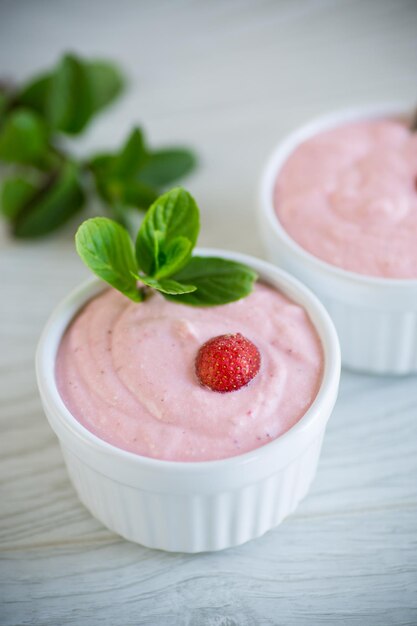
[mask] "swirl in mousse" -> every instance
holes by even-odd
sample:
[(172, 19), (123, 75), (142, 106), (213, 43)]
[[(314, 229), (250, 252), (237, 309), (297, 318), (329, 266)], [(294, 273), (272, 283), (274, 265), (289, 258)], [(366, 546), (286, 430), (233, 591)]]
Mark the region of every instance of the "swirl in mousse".
[[(250, 295), (236, 302), (209, 308), (185, 306), (165, 300), (156, 292), (143, 303), (134, 303), (113, 289), (107, 289), (88, 303), (71, 323), (64, 336), (57, 355), (56, 374), (58, 388), (65, 404), (76, 419), (94, 434), (117, 447), (144, 456), (173, 461), (205, 461), (232, 457), (257, 448), (285, 433), (303, 416), (314, 400), (321, 384), (324, 358), (320, 340), (306, 312), (275, 289), (258, 282)], [(209, 339), (238, 332), (259, 351), (259, 361), (250, 381), (237, 390), (219, 393), (201, 384), (196, 372), (196, 356)]]
[(302, 247), (315, 256), (331, 264), (356, 273), (385, 278), (410, 279), (417, 278), (417, 135), (399, 120), (386, 119), (348, 124), (316, 135), (298, 146), (289, 157), (277, 177), (274, 200), (275, 210), (280, 222), (289, 235)]

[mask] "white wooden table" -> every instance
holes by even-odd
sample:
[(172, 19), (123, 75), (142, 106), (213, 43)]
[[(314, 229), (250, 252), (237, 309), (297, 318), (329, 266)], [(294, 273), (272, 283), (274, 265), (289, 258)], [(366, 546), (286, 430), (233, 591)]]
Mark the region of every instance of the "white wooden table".
[[(87, 273), (73, 251), (70, 229), (53, 239), (32, 243), (15, 243), (2, 228), (0, 232), (0, 334), (1, 452), (0, 541), (2, 549), (0, 619), (1, 625), (139, 625), (224, 626), (350, 623), (360, 625), (417, 624), (417, 378), (379, 378), (343, 372), (340, 395), (325, 441), (319, 472), (310, 494), (291, 518), (261, 539), (227, 552), (189, 556), (152, 551), (123, 541), (96, 522), (80, 504), (68, 480), (58, 444), (43, 415), (35, 383), (33, 358), (37, 338), (52, 306)], [(144, 123), (153, 144), (180, 141), (195, 146), (200, 154), (200, 171), (187, 182), (204, 210), (201, 243), (263, 255), (256, 227), (256, 197), (259, 169), (276, 140), (296, 125), (330, 109), (379, 100), (411, 100), (416, 95), (417, 49), (417, 5), (415, 1), (300, 1), (152, 2), (81, 0), (59, 1), (0, 2), (0, 73), (21, 78), (52, 63), (62, 50), (71, 48), (83, 53), (115, 57), (125, 66), (133, 85), (120, 104), (94, 124), (77, 149), (81, 151), (117, 145), (134, 122)]]

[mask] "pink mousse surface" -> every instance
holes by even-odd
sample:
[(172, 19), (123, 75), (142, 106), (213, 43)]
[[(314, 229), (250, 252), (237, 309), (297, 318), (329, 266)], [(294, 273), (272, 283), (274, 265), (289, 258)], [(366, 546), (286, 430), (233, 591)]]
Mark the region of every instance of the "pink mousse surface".
[(393, 120), (383, 120), (349, 124), (317, 135), (300, 145), (290, 156), (277, 177), (274, 202), (276, 212), (283, 227), (294, 240), (313, 255), (329, 263), (353, 272), (372, 276), (396, 278), (417, 278), (417, 133), (411, 133), (403, 123)]
[[(305, 311), (271, 287), (258, 283), (251, 294), (243, 300), (219, 307), (197, 308), (171, 303), (155, 293), (145, 303), (135, 304), (113, 289), (108, 289), (87, 303), (66, 331), (58, 351), (56, 366), (57, 385), (65, 404), (76, 419), (97, 436), (118, 447), (144, 456), (177, 461), (203, 461), (231, 457), (259, 447), (283, 434), (301, 418), (314, 400), (322, 380), (323, 354), (320, 341)], [(245, 387), (231, 393), (217, 393), (201, 386), (195, 374), (195, 357), (201, 345), (215, 335), (239, 332), (256, 344), (261, 354), (261, 369), (257, 376)]]

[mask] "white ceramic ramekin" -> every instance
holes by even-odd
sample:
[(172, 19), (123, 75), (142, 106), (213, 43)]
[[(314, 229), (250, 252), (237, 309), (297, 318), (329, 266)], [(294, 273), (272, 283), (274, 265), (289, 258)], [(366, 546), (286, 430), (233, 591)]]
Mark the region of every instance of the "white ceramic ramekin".
[(289, 236), (280, 223), (274, 209), (273, 198), (277, 175), (289, 156), (302, 142), (318, 133), (349, 122), (390, 117), (406, 117), (404, 105), (387, 105), (360, 108), (326, 115), (304, 126), (279, 143), (267, 163), (261, 182), (260, 215), (261, 234), (270, 260), (292, 273), (305, 283), (317, 294), (328, 310), (335, 324), (340, 340), (343, 364), (351, 369), (381, 374), (404, 374), (417, 372), (417, 280), (387, 279), (362, 275), (347, 271), (322, 261), (305, 250)]
[(274, 266), (251, 257), (217, 250), (199, 250), (200, 254), (219, 255), (245, 263), (255, 269), (263, 280), (276, 287), (306, 309), (321, 339), (325, 359), (323, 379), (317, 398), (302, 419), (283, 436), (251, 452), (225, 460), (202, 462), (172, 462), (152, 459), (124, 451), (103, 441), (82, 426), (69, 412), (58, 393), (55, 378), (55, 359), (63, 333), (74, 316), (86, 302), (104, 288), (103, 283), (94, 279), (76, 289), (55, 309), (46, 326), (39, 343), (36, 359), (38, 386), (47, 417), (60, 442), (70, 477), (81, 500), (93, 515), (109, 528), (127, 539), (149, 547), (171, 551), (194, 552), (218, 550), (243, 543), (268, 531), (294, 510), (307, 491), (315, 475), (325, 428), (337, 396), (340, 372), (340, 353), (337, 335), (328, 314), (314, 295), (296, 280)]

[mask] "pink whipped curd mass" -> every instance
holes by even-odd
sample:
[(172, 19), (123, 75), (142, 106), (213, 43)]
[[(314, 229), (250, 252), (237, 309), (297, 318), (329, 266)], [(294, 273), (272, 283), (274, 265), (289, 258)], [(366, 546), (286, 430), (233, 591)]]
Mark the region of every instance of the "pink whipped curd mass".
[(310, 253), (329, 263), (357, 273), (388, 278), (417, 278), (417, 133), (413, 133), (400, 121), (386, 119), (349, 124), (317, 135), (302, 144), (291, 154), (277, 178), (274, 202), (276, 212), (283, 227), (294, 240)]
[[(87, 303), (68, 328), (59, 347), (56, 366), (57, 385), (65, 404), (76, 419), (97, 436), (118, 447), (144, 456), (177, 461), (203, 461), (231, 457), (259, 447), (283, 434), (301, 418), (314, 400), (321, 382), (323, 366), (323, 354), (320, 341), (304, 309), (289, 300), (273, 288), (257, 283), (249, 296), (242, 300), (219, 307), (199, 308), (169, 302), (156, 293), (143, 303), (134, 303), (113, 289), (108, 289)], [(195, 359), (200, 346), (210, 338), (223, 334), (240, 332), (257, 346), (261, 354), (261, 368), (255, 378), (245, 387), (229, 393), (219, 393), (201, 386), (195, 374)]]

